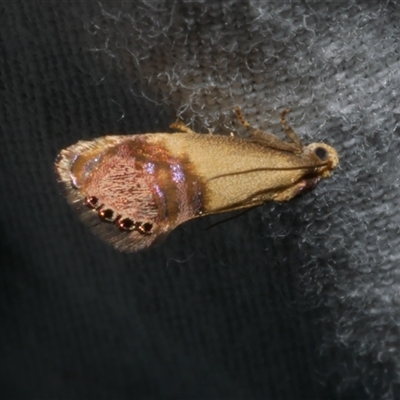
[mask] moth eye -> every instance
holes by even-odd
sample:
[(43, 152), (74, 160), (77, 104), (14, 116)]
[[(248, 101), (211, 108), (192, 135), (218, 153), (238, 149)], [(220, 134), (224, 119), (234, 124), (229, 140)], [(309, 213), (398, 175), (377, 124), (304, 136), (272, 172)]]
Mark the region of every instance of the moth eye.
[(137, 229), (142, 233), (145, 234), (151, 234), (152, 232), (153, 224), (147, 222), (139, 225)]
[(98, 214), (101, 219), (107, 222), (112, 222), (115, 220), (114, 215), (114, 211), (111, 209), (103, 209), (99, 211)]
[(317, 147), (315, 150), (315, 155), (316, 153), (317, 157), (323, 161), (325, 161), (328, 157), (328, 153), (326, 149), (322, 147)]
[(131, 231), (135, 229), (136, 227), (134, 221), (129, 218), (125, 218), (117, 222), (120, 229), (127, 231)]
[(94, 196), (91, 196), (86, 198), (86, 204), (91, 208), (95, 209), (97, 208), (99, 204), (99, 200), (98, 198)]

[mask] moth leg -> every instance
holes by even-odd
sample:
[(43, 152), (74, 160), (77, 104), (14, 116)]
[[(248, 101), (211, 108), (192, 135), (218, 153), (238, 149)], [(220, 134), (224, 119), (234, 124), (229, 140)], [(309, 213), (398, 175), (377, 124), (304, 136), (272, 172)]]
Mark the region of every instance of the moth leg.
[(252, 126), (244, 117), (240, 108), (240, 107), (236, 106), (235, 108), (234, 106), (234, 110), (238, 119), (243, 126), (248, 129), (251, 137), (257, 139), (265, 140), (266, 136), (265, 135), (269, 136), (273, 136), (253, 127)]
[(177, 130), (181, 132), (192, 134), (196, 134), (196, 132), (189, 128), (182, 120), (178, 118), (175, 122), (170, 125), (170, 128), (173, 129)]
[(303, 146), (299, 138), (295, 132), (288, 124), (286, 120), (286, 114), (290, 113), (290, 108), (285, 108), (287, 109), (283, 110), (280, 116), (280, 121), (284, 129), (286, 136), (296, 145), (300, 148), (304, 147)]
[(244, 117), (240, 108), (241, 107), (236, 106), (235, 108), (234, 106), (234, 110), (238, 119), (242, 125), (250, 130), (255, 130), (250, 124)]
[(301, 153), (302, 146), (297, 145), (297, 143), (293, 143), (293, 141), (290, 143), (283, 141), (274, 135), (266, 132), (264, 132), (251, 126), (249, 122), (245, 120), (239, 107), (234, 107), (237, 117), (242, 125), (246, 127), (249, 131), (250, 137), (253, 141), (275, 149), (287, 151), (295, 153)]

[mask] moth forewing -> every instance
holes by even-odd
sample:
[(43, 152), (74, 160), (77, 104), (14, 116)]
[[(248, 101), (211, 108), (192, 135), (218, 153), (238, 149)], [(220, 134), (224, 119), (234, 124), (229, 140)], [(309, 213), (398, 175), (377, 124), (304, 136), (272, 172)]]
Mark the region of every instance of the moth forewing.
[(268, 201), (287, 201), (315, 187), (320, 179), (328, 177), (338, 163), (337, 153), (332, 147), (317, 142), (304, 147), (282, 117), (285, 130), (292, 143), (286, 142), (270, 134), (263, 136), (261, 131), (253, 129), (243, 118), (246, 127), (251, 130), (249, 138), (218, 135), (196, 134), (181, 123), (173, 125), (182, 133), (160, 133), (123, 136), (106, 136), (90, 141), (82, 141), (61, 151), (56, 163), (56, 168), (60, 181), (66, 189), (68, 201), (75, 206), (82, 219), (89, 224), (98, 235), (118, 249), (125, 251), (137, 251), (148, 247), (161, 240), (178, 225), (190, 219), (211, 214), (254, 207)]
[[(271, 200), (280, 201), (286, 201), (309, 190), (316, 185), (321, 178), (326, 177), (337, 164), (337, 156), (335, 150), (329, 146), (322, 144), (315, 144), (304, 147), (301, 153), (295, 153), (276, 149), (276, 142), (272, 149), (263, 143), (257, 143), (252, 140), (222, 136), (195, 135), (191, 141), (192, 147), (185, 149), (196, 168), (196, 175), (200, 177), (205, 186), (204, 207), (204, 215), (236, 210), (254, 206)], [(181, 145), (177, 136), (175, 141), (170, 141), (165, 145), (170, 147), (170, 151), (182, 151)], [(324, 149), (327, 158), (322, 160), (314, 153), (317, 148)]]

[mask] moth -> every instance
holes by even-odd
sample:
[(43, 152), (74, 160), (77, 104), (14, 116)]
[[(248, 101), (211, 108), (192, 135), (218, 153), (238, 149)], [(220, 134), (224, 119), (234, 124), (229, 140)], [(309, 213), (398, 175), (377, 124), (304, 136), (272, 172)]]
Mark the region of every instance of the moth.
[(170, 126), (176, 133), (153, 133), (119, 136), (105, 136), (89, 141), (81, 141), (61, 151), (55, 163), (59, 181), (65, 188), (68, 201), (76, 208), (82, 219), (86, 221), (100, 237), (121, 251), (133, 252), (145, 249), (161, 241), (177, 226), (190, 219), (254, 207), (269, 201), (284, 202), (303, 194), (313, 189), (321, 179), (329, 177), (340, 161), (335, 148), (323, 143), (314, 143), (304, 146), (297, 135), (286, 121), (287, 108), (281, 114), (281, 122), (288, 140), (282, 140), (272, 134), (253, 128), (244, 118), (238, 106), (235, 110), (240, 122), (247, 128), (248, 137), (196, 133), (179, 120)]

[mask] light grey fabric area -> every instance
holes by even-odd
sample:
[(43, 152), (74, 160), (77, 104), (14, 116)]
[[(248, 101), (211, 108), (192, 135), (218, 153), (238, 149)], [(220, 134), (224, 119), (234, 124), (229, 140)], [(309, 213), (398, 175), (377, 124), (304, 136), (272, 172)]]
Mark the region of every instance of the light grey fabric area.
[[(251, 123), (265, 130), (280, 132), (279, 112), (288, 105), (292, 110), (288, 120), (305, 143), (321, 141), (334, 145), (340, 156), (340, 168), (310, 195), (286, 205), (268, 205), (250, 215), (248, 221), (263, 225), (261, 242), (265, 242), (265, 268), (290, 271), (298, 292), (295, 298), (283, 294), (282, 301), (299, 311), (318, 307), (322, 309), (319, 322), (326, 333), (320, 350), (322, 356), (336, 351), (347, 356), (333, 365), (320, 380), (340, 371), (339, 390), (345, 392), (354, 380), (362, 379), (367, 389), (374, 386), (376, 371), (386, 376), (381, 390), (387, 398), (395, 396), (394, 385), (400, 381), (399, 234), (400, 219), (399, 206), (399, 139), (400, 33), (400, 7), (393, 2), (365, 2), (301, 3), (248, 1), (234, 2), (143, 2), (138, 3), (101, 3), (98, 14), (85, 24), (91, 35), (90, 50), (105, 56), (102, 60), (126, 76), (135, 96), (142, 95), (159, 104), (165, 105), (205, 133), (208, 126), (216, 133), (225, 133), (237, 128), (232, 106), (239, 105)], [(248, 237), (243, 225), (232, 222), (226, 234), (227, 247), (236, 235), (246, 241)]]

